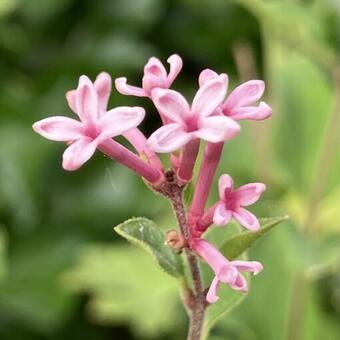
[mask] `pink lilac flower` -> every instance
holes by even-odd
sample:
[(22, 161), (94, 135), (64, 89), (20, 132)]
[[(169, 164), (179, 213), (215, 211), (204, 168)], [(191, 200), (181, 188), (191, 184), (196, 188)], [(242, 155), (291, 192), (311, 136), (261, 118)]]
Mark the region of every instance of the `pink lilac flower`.
[(66, 96), (70, 107), (79, 117), (80, 121), (61, 116), (50, 117), (37, 122), (33, 125), (33, 129), (42, 136), (50, 140), (67, 142), (69, 145), (63, 155), (63, 168), (70, 171), (76, 170), (84, 164), (94, 153), (97, 147), (105, 141), (121, 134), (139, 125), (144, 118), (145, 112), (143, 108), (137, 107), (120, 107), (107, 111), (106, 108), (109, 97), (108, 85), (110, 87), (109, 76), (105, 73), (101, 73), (93, 84), (87, 76), (80, 76), (78, 88), (68, 92)]
[(246, 280), (241, 273), (244, 272), (251, 272), (255, 275), (262, 271), (263, 267), (261, 263), (256, 261), (229, 261), (212, 245), (204, 239), (193, 239), (190, 244), (192, 249), (198, 253), (207, 263), (213, 270), (215, 274), (215, 276), (211, 284), (206, 298), (209, 303), (215, 303), (218, 299), (217, 292), (221, 283), (227, 283), (232, 289), (243, 292), (248, 292), (248, 285)]
[(167, 61), (170, 65), (170, 69), (168, 74), (160, 60), (152, 56), (147, 63), (144, 68), (144, 75), (142, 81), (142, 88), (133, 86), (127, 84), (127, 78), (123, 77), (115, 79), (115, 84), (118, 91), (122, 94), (127, 95), (131, 95), (141, 97), (151, 97), (151, 93), (153, 89), (157, 88), (161, 88), (168, 89), (172, 84), (182, 68), (182, 59), (178, 55), (174, 54), (169, 57)]
[(155, 152), (165, 153), (177, 150), (185, 145), (192, 140), (199, 138), (214, 143), (228, 140), (232, 138), (239, 132), (240, 128), (238, 124), (233, 120), (222, 115), (213, 115), (216, 109), (222, 102), (226, 94), (227, 88), (227, 75), (221, 73), (221, 75), (207, 82), (199, 89), (194, 98), (191, 107), (183, 96), (176, 91), (157, 88), (152, 91), (152, 99), (160, 114), (167, 119), (167, 123), (156, 131), (149, 137), (148, 144)]
[[(261, 80), (250, 80), (238, 86), (232, 91), (219, 109), (224, 115), (236, 120), (243, 120), (247, 119), (252, 120), (263, 120), (270, 117), (272, 114), (272, 108), (264, 102), (261, 101), (258, 106), (254, 105), (263, 95), (265, 88), (265, 83)], [(207, 69), (202, 71), (199, 77), (199, 85), (202, 86), (207, 82), (219, 76), (217, 73), (209, 69)]]
[(257, 201), (265, 190), (266, 186), (262, 183), (250, 183), (242, 186), (235, 190), (232, 178), (229, 175), (225, 174), (219, 178), (219, 191), (220, 201), (214, 207), (213, 221), (215, 225), (224, 225), (228, 223), (232, 217), (249, 230), (258, 230), (260, 226), (259, 222), (255, 215), (242, 207), (251, 205)]

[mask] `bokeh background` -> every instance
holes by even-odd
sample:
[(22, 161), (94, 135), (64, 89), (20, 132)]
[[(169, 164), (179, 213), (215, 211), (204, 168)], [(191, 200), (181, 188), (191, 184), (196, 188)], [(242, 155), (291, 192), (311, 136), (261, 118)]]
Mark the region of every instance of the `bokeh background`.
[[(273, 119), (262, 122), (242, 122), (242, 134), (226, 145), (218, 174), (226, 172), (236, 178), (237, 185), (257, 180), (266, 183), (268, 189), (263, 199), (252, 209), (260, 216), (290, 215), (290, 221), (277, 227), (251, 250), (250, 257), (264, 262), (265, 271), (252, 282), (252, 289), (246, 298), (217, 324), (211, 335), (211, 340), (286, 340), (315, 339), (332, 340), (340, 338), (340, 321), (339, 112), (340, 85), (339, 34), (340, 2), (336, 0), (172, 0), (0, 0), (0, 332), (0, 340), (89, 339), (93, 340), (124, 339), (184, 339), (188, 323), (173, 279), (160, 272), (150, 258), (115, 235), (112, 227), (132, 216), (147, 216), (167, 230), (175, 226), (167, 202), (151, 193), (137, 176), (99, 154), (74, 174), (61, 169), (62, 144), (50, 142), (33, 133), (31, 127), (34, 121), (56, 114), (71, 115), (64, 98), (65, 91), (74, 88), (81, 73), (93, 78), (103, 69), (115, 77), (126, 75), (131, 84), (140, 84), (143, 66), (152, 54), (165, 61), (170, 54), (177, 53), (184, 58), (184, 69), (173, 87), (192, 97), (197, 87), (198, 72), (207, 67), (230, 74), (230, 88), (247, 79), (264, 79), (266, 83), (266, 99), (273, 107)], [(149, 135), (160, 123), (154, 108), (147, 100), (121, 96), (113, 90), (110, 106), (140, 105), (149, 110), (142, 129)], [(216, 198), (216, 185), (211, 199)]]

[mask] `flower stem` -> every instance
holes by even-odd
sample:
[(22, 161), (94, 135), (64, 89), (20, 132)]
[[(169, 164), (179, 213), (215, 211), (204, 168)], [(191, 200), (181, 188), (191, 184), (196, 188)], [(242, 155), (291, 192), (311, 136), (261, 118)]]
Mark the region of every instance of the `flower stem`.
[[(190, 304), (190, 311), (189, 315), (190, 319), (189, 330), (187, 340), (200, 340), (201, 337), (206, 305), (205, 297), (201, 273), (197, 257), (189, 247), (185, 248), (185, 252), (190, 270), (193, 288), (192, 300)], [(188, 224), (185, 210), (183, 202), (183, 185), (177, 182), (173, 171), (169, 171), (166, 175), (166, 181), (158, 191), (168, 198), (170, 200), (176, 216), (180, 230), (188, 244), (192, 238), (191, 231)]]
[(178, 170), (177, 173), (178, 178), (183, 182), (186, 183), (191, 180), (194, 166), (195, 164), (199, 149), (200, 140), (199, 139), (195, 139), (187, 144), (185, 147), (181, 156), (180, 165)]
[(98, 148), (99, 150), (111, 158), (119, 162), (127, 167), (131, 169), (143, 177), (154, 186), (159, 185), (163, 181), (164, 177), (162, 172), (158, 169), (150, 164), (146, 163), (142, 159), (132, 152), (112, 139), (108, 139), (99, 145)]
[(195, 225), (198, 219), (202, 217), (207, 200), (215, 173), (220, 160), (223, 148), (224, 143), (222, 142), (220, 143), (208, 143), (205, 150), (202, 163), (199, 174), (195, 192), (194, 193), (192, 204), (189, 211), (189, 222), (190, 226)]

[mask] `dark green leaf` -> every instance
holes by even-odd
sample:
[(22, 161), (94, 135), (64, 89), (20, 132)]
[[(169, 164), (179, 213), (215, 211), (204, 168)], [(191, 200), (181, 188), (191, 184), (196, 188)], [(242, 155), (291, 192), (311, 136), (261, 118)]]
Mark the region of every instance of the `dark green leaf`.
[(265, 218), (260, 219), (261, 226), (260, 230), (255, 232), (249, 231), (243, 232), (239, 234), (233, 236), (229, 239), (220, 247), (220, 251), (222, 252), (224, 256), (230, 260), (232, 260), (238, 257), (242, 254), (248, 249), (260, 238), (265, 234), (270, 231), (273, 227), (284, 221), (288, 219), (288, 215), (283, 217)]
[(145, 218), (139, 217), (130, 219), (119, 225), (114, 228), (117, 233), (131, 242), (137, 244), (150, 253), (162, 268), (169, 274), (176, 277), (179, 277), (183, 275), (183, 267), (181, 257), (175, 253), (172, 249), (165, 245), (165, 236), (161, 229), (157, 227), (155, 223)]

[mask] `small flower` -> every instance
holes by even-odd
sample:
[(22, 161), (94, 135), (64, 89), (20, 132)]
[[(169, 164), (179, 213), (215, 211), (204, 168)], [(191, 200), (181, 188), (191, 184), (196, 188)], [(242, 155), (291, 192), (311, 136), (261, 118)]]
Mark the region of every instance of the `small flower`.
[[(223, 114), (235, 120), (243, 120), (247, 119), (252, 120), (263, 120), (270, 117), (272, 114), (272, 108), (264, 102), (260, 102), (258, 106), (254, 105), (263, 95), (265, 88), (265, 83), (261, 80), (250, 80), (235, 88), (229, 95), (220, 108)], [(199, 85), (202, 86), (207, 82), (219, 76), (217, 73), (209, 69), (207, 69), (202, 71), (199, 77)]]
[(168, 74), (160, 60), (152, 56), (147, 63), (144, 68), (144, 75), (142, 81), (142, 88), (137, 87), (133, 86), (127, 84), (127, 78), (123, 77), (115, 79), (115, 84), (118, 91), (122, 94), (127, 95), (131, 95), (141, 97), (151, 97), (151, 93), (153, 89), (158, 88), (162, 88), (166, 89), (170, 88), (170, 87), (182, 68), (182, 59), (178, 55), (174, 54), (169, 57), (167, 61), (170, 65), (170, 70)]
[(145, 112), (143, 108), (137, 107), (118, 107), (106, 112), (106, 108), (109, 96), (111, 86), (110, 77), (105, 73), (101, 73), (93, 84), (87, 76), (80, 76), (78, 87), (76, 90), (69, 91), (66, 95), (69, 106), (79, 117), (80, 121), (61, 116), (55, 116), (41, 120), (33, 124), (33, 130), (46, 138), (55, 141), (63, 141), (70, 145), (63, 154), (63, 166), (65, 170), (73, 171), (81, 167), (94, 153), (98, 145), (105, 141), (121, 134), (139, 125), (144, 118)]
[(156, 89), (152, 90), (152, 99), (160, 114), (167, 119), (167, 123), (156, 131), (149, 137), (148, 144), (154, 151), (162, 153), (172, 152), (182, 147), (190, 141), (194, 139), (199, 138), (214, 143), (225, 141), (231, 139), (239, 132), (240, 128), (238, 124), (233, 120), (222, 115), (213, 115), (216, 109), (222, 102), (225, 96), (227, 89), (227, 75), (221, 73), (221, 75), (209, 81), (199, 89), (194, 98), (191, 107), (183, 96), (174, 90)]
[(265, 191), (266, 187), (263, 183), (250, 183), (242, 186), (235, 190), (233, 188), (233, 180), (229, 175), (225, 174), (219, 178), (219, 192), (220, 200), (217, 204), (214, 210), (213, 221), (217, 225), (224, 225), (228, 223), (232, 217), (249, 230), (258, 230), (260, 226), (258, 219), (252, 213), (242, 207), (252, 205), (260, 198), (261, 194)]
[(232, 289), (243, 292), (248, 292), (248, 287), (247, 282), (241, 272), (251, 272), (255, 275), (262, 271), (263, 267), (261, 263), (256, 261), (228, 261), (215, 247), (205, 240), (201, 239), (195, 239), (191, 241), (191, 246), (208, 264), (213, 269), (215, 276), (211, 284), (206, 298), (209, 303), (215, 303), (218, 299), (217, 293), (220, 283), (227, 283)]

